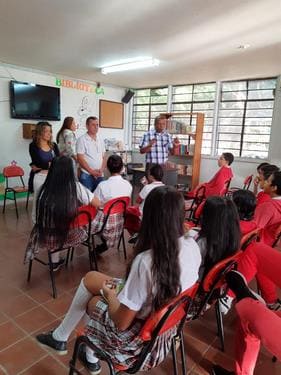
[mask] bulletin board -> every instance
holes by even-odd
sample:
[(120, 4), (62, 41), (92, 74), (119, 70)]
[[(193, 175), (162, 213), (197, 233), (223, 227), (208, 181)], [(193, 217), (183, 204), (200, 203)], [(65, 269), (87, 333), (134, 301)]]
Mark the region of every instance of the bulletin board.
[(122, 103), (104, 100), (100, 100), (99, 103), (99, 109), (100, 127), (102, 128), (106, 128), (123, 129), (124, 104)]

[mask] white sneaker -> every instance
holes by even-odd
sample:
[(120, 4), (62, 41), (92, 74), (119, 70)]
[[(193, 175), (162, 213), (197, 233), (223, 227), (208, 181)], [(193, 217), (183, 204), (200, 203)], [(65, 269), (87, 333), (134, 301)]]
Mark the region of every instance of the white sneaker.
[(222, 314), (225, 315), (228, 313), (232, 306), (232, 301), (233, 303), (234, 298), (226, 294), (225, 296), (219, 299), (219, 307)]

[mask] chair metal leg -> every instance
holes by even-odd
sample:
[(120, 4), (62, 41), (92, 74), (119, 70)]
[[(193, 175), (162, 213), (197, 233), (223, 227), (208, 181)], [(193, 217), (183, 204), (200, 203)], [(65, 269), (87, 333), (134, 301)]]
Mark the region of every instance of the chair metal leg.
[(27, 194), (26, 206), (26, 210), (28, 210), (29, 198), (29, 194), (30, 196), (29, 190)]
[(72, 263), (73, 259), (74, 251), (74, 247), (71, 248), (71, 253), (70, 260)]
[(5, 189), (4, 201), (2, 214), (3, 213), (4, 215), (6, 206), (6, 201), (7, 193)]
[(118, 250), (119, 251), (121, 243), (122, 237), (123, 236), (120, 236), (117, 248)]
[(217, 301), (215, 305), (216, 317), (217, 322), (218, 334), (220, 341), (221, 347), (221, 351), (225, 352), (224, 351), (224, 330), (223, 323), (222, 314), (220, 310), (219, 303), (219, 301)]
[(186, 361), (185, 350), (184, 343), (183, 334), (181, 331), (180, 336), (180, 350), (181, 354), (182, 368), (182, 375), (186, 375), (187, 373)]
[(55, 283), (55, 279), (53, 269), (53, 264), (51, 258), (51, 253), (52, 252), (48, 251), (49, 268), (50, 278), (51, 278), (52, 290), (52, 295), (54, 299), (57, 298), (57, 292)]
[(29, 264), (28, 273), (27, 281), (29, 282), (31, 277), (32, 268), (33, 260), (31, 260), (33, 259), (29, 260)]
[(17, 220), (19, 218), (17, 204), (16, 198), (16, 194), (14, 191), (14, 197), (15, 205)]
[(173, 339), (172, 342), (172, 351), (173, 365), (173, 369), (174, 375), (178, 375), (178, 368), (177, 363), (176, 352), (175, 339)]
[(122, 237), (123, 248), (123, 251), (125, 260), (127, 259), (126, 248), (125, 242), (124, 231), (123, 231), (121, 236), (120, 239), (120, 241)]

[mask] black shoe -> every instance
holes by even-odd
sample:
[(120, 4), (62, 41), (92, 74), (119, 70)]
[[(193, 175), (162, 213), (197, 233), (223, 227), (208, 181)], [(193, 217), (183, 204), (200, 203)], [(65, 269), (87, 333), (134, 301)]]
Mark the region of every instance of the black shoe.
[(236, 300), (239, 301), (244, 298), (251, 298), (257, 300), (258, 300), (263, 303), (265, 303), (263, 299), (259, 295), (254, 292), (248, 287), (247, 282), (244, 276), (239, 272), (235, 270), (232, 270), (225, 275), (225, 279), (230, 289), (234, 292), (236, 296)]
[(132, 235), (128, 241), (128, 243), (133, 244), (135, 244), (137, 242), (138, 238), (138, 233), (136, 233)]
[(92, 375), (96, 375), (100, 374), (101, 370), (101, 368), (100, 361), (96, 362), (97, 363), (92, 363), (87, 360), (86, 354), (86, 350), (85, 345), (80, 345), (78, 355), (79, 360), (90, 373)]
[(225, 369), (218, 365), (214, 365), (216, 366), (213, 366), (212, 370), (211, 375), (235, 375), (235, 372), (231, 371), (229, 371)]
[(100, 254), (106, 251), (107, 249), (108, 251), (108, 248), (106, 244), (107, 243), (103, 243), (101, 244), (96, 246), (95, 250), (97, 254)]
[(39, 341), (39, 343), (50, 348), (56, 352), (56, 354), (61, 355), (66, 355), (67, 353), (67, 342), (65, 341), (58, 341), (54, 339), (52, 335), (52, 330), (51, 332), (40, 334), (36, 336), (37, 341)]
[(59, 270), (61, 266), (65, 263), (65, 259), (63, 258), (62, 258), (57, 262), (52, 262), (53, 268), (53, 272), (55, 272)]

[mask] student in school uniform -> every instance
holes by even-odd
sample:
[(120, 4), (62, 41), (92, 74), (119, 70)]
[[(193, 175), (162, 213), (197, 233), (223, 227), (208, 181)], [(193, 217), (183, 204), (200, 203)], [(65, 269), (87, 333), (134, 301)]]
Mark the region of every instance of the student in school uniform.
[(141, 222), (143, 209), (146, 198), (151, 191), (156, 188), (164, 185), (162, 181), (164, 173), (163, 169), (160, 164), (155, 164), (149, 167), (147, 175), (148, 184), (145, 185), (140, 192), (137, 198), (137, 202), (140, 206), (132, 206), (127, 208), (126, 215), (126, 228), (133, 236), (129, 239), (129, 243), (136, 243), (138, 233), (140, 229)]
[(276, 165), (272, 165), (267, 163), (267, 164), (260, 167), (259, 184), (260, 189), (262, 189), (256, 196), (257, 201), (257, 205), (259, 205), (269, 200), (270, 200), (270, 195), (263, 190), (265, 181), (270, 177), (273, 172), (278, 171), (279, 171), (279, 169)]
[[(107, 275), (94, 271), (87, 273), (81, 281), (70, 307), (63, 320), (57, 328), (50, 332), (37, 335), (36, 339), (41, 343), (61, 355), (67, 354), (67, 342), (70, 335), (83, 316), (87, 325), (85, 334), (99, 348), (107, 352), (114, 365), (125, 364), (130, 368), (145, 344), (137, 335), (149, 315), (163, 306), (180, 293), (193, 286), (197, 280), (201, 257), (198, 245), (192, 238), (184, 234), (184, 203), (182, 195), (173, 188), (164, 185), (153, 190), (148, 196), (145, 202), (143, 214), (143, 220), (140, 234), (132, 261), (128, 268), (127, 275), (123, 281), (123, 289), (119, 291), (111, 285), (116, 285), (118, 280)], [(156, 338), (156, 343), (146, 358), (142, 371), (148, 370), (157, 365), (164, 359), (171, 346), (171, 337), (173, 337), (174, 327), (163, 334)], [(101, 364), (93, 351), (88, 348), (81, 348), (79, 359), (90, 372), (96, 375), (101, 372)]]
[(240, 220), (240, 227), (241, 235), (243, 236), (249, 233), (257, 228), (257, 224), (253, 220), (253, 218), (256, 206), (256, 199), (254, 193), (248, 190), (239, 189), (233, 193), (232, 198), (237, 208)]
[[(107, 161), (107, 168), (110, 173), (110, 177), (106, 180), (99, 183), (95, 190), (93, 194), (96, 199), (101, 203), (101, 206), (112, 199), (120, 197), (131, 197), (132, 191), (132, 185), (126, 180), (121, 176), (121, 174), (123, 167), (123, 163), (122, 158), (118, 155), (111, 155)], [(96, 246), (96, 250), (99, 254), (105, 251), (110, 247), (114, 247), (116, 240), (116, 232), (111, 230), (108, 230), (108, 235), (107, 239), (101, 236), (102, 243)], [(95, 232), (101, 227), (103, 220), (103, 213), (100, 209), (97, 214), (92, 223), (92, 231)], [(113, 216), (116, 220), (116, 231), (118, 230), (117, 226), (123, 226), (123, 216), (119, 220), (117, 215)], [(113, 223), (108, 223), (108, 225), (114, 226)]]
[(275, 236), (276, 230), (281, 223), (281, 172), (275, 171), (264, 183), (264, 192), (269, 195), (270, 199), (265, 202), (258, 205), (255, 211), (254, 220), (257, 223), (258, 227), (262, 229), (262, 233), (261, 240), (265, 243), (271, 246), (275, 240)]
[(226, 184), (229, 180), (233, 178), (233, 173), (231, 167), (230, 167), (234, 160), (233, 154), (226, 152), (221, 155), (218, 160), (218, 165), (220, 168), (210, 181), (199, 185), (197, 187), (195, 190), (187, 194), (187, 197), (190, 198), (194, 197), (198, 189), (203, 186), (205, 187), (205, 197), (214, 196), (218, 196), (222, 195)]

